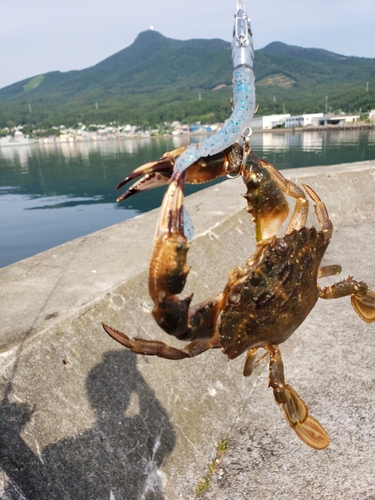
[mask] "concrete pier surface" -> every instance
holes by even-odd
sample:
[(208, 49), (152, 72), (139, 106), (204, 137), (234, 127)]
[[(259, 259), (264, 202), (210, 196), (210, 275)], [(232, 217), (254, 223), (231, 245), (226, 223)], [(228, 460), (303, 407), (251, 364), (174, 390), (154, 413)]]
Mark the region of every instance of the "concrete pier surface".
[[(375, 325), (362, 322), (351, 308), (349, 298), (319, 302), (303, 324), (282, 347), (286, 379), (306, 401), (312, 415), (323, 424), (332, 441), (324, 451), (313, 450), (299, 440), (288, 425), (268, 389), (268, 369), (265, 363), (251, 379), (242, 377), (244, 355), (229, 363), (218, 349), (189, 360), (171, 361), (132, 354), (108, 337), (101, 327), (101, 320), (133, 337), (161, 340), (176, 346), (184, 345), (163, 333), (151, 318), (152, 303), (147, 293), (147, 269), (158, 212), (154, 211), (0, 269), (0, 498), (5, 500), (126, 499), (193, 499), (200, 484), (202, 499), (375, 499)], [(351, 275), (375, 287), (375, 161), (282, 171), (287, 178), (310, 185), (326, 204), (335, 230), (323, 264), (342, 264), (342, 278)], [(232, 179), (186, 198), (186, 205), (197, 229), (187, 260), (192, 267), (184, 296), (194, 292), (195, 303), (215, 294), (223, 288), (231, 269), (249, 257), (256, 246), (251, 218), (244, 210), (243, 182)], [(216, 453), (220, 442), (227, 442), (224, 456)], [(321, 280), (324, 285), (337, 281), (339, 276)], [(312, 212), (310, 223), (317, 224)]]

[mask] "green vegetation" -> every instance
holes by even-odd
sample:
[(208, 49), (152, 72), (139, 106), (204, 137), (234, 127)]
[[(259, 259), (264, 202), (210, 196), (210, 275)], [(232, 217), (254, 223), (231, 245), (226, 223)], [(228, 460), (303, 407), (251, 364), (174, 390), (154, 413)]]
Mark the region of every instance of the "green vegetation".
[(221, 455), (225, 453), (228, 447), (228, 442), (225, 440), (221, 440), (223, 441), (219, 442), (217, 451), (219, 452), (217, 453)]
[(28, 83), (23, 86), (25, 92), (26, 92), (35, 88), (39, 85), (41, 84), (45, 77), (44, 75), (40, 75), (31, 79)]
[[(0, 128), (24, 125), (47, 129), (60, 125), (73, 126), (80, 122), (85, 124), (113, 122), (151, 127), (161, 123), (178, 120), (184, 123), (199, 121), (209, 123), (225, 120), (231, 114), (232, 74), (230, 43), (220, 40), (195, 40), (181, 41), (169, 39), (154, 31), (148, 30), (140, 34), (132, 45), (92, 67), (79, 71), (53, 72), (31, 78), (0, 89)], [(257, 80), (257, 101), (259, 105), (259, 114), (324, 112), (327, 104), (327, 111), (363, 112), (375, 108), (375, 60), (355, 57), (345, 57), (319, 49), (306, 49), (275, 42), (256, 52), (254, 69)]]
[(292, 87), (296, 82), (291, 78), (281, 73), (277, 74), (275, 74), (269, 75), (257, 82), (257, 87), (265, 86), (286, 87)]
[(214, 461), (208, 466), (208, 470), (205, 476), (201, 477), (198, 482), (198, 484), (195, 490), (196, 495), (200, 495), (206, 491), (210, 488), (210, 479), (212, 475), (216, 470), (220, 463), (228, 447), (228, 443), (226, 440), (222, 440), (222, 441), (218, 443), (216, 457)]

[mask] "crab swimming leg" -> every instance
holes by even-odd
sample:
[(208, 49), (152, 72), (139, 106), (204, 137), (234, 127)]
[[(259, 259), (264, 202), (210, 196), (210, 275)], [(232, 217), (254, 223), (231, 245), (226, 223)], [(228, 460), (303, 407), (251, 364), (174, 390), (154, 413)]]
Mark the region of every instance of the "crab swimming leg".
[(328, 446), (330, 440), (328, 435), (318, 421), (309, 415), (308, 408), (306, 404), (294, 389), (290, 385), (286, 384), (284, 373), (284, 368), (281, 354), (278, 346), (270, 345), (263, 347), (270, 353), (269, 376), (269, 385), (273, 390), (276, 402), (280, 405), (289, 424), (296, 433), (299, 438), (308, 445), (316, 449), (322, 449)]
[[(319, 296), (323, 299), (333, 299), (347, 296), (351, 296), (351, 304), (355, 311), (362, 320), (368, 323), (375, 321), (375, 293), (369, 290), (369, 286), (364, 282), (354, 280), (351, 276), (330, 286), (323, 288), (319, 287)], [(328, 217), (328, 214), (325, 206), (313, 189), (306, 185), (303, 185), (305, 189), (314, 202), (316, 215), (321, 226), (326, 239), (330, 238), (332, 234), (332, 224)], [(332, 272), (321, 270), (319, 277), (336, 274), (341, 271), (341, 266), (332, 266)], [(339, 268), (338, 271), (334, 272), (335, 267)]]
[(319, 291), (320, 298), (325, 299), (333, 299), (347, 296), (351, 296), (351, 303), (354, 310), (363, 321), (370, 323), (375, 321), (375, 293), (369, 290), (369, 286), (364, 282), (354, 280), (350, 275), (349, 277), (325, 288), (320, 288)]

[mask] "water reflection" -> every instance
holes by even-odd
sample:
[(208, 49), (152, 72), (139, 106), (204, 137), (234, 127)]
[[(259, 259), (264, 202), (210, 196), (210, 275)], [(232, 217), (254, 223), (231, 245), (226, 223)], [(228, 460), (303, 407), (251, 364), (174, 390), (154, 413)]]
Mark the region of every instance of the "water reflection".
[[(114, 189), (118, 182), (137, 166), (158, 158), (166, 151), (175, 149), (187, 144), (190, 139), (186, 136), (175, 136), (166, 138), (152, 138), (71, 142), (0, 148), (0, 229), (2, 237), (0, 245), (0, 267), (76, 237), (81, 236), (160, 206), (164, 190), (156, 189), (128, 199), (120, 205), (115, 202), (117, 194)], [(254, 134), (251, 139), (253, 150), (280, 169), (360, 161), (375, 158), (375, 130), (353, 130), (349, 131), (290, 133), (276, 133)], [(201, 186), (187, 186), (187, 194), (202, 188)], [(203, 138), (197, 136), (192, 139), (198, 141)]]
[(26, 168), (35, 160), (35, 157), (41, 157), (48, 160), (57, 156), (61, 156), (68, 160), (75, 159), (79, 159), (84, 163), (89, 164), (92, 154), (98, 154), (103, 157), (108, 158), (118, 155), (133, 155), (143, 150), (160, 150), (165, 152), (165, 145), (169, 144), (168, 149), (175, 149), (180, 147), (189, 143), (189, 138), (186, 136), (174, 136), (166, 138), (144, 138), (136, 139), (114, 140), (79, 141), (73, 142), (70, 141), (54, 143), (43, 142), (35, 144), (20, 146), (0, 147), (0, 162), (12, 163), (16, 167), (19, 165)]
[(22, 173), (28, 174), (29, 160), (30, 156), (31, 158), (33, 146), (23, 146), (21, 147), (4, 147), (0, 148), (0, 162), (3, 158), (7, 162), (12, 163), (16, 164), (15, 165), (19, 164), (21, 168)]

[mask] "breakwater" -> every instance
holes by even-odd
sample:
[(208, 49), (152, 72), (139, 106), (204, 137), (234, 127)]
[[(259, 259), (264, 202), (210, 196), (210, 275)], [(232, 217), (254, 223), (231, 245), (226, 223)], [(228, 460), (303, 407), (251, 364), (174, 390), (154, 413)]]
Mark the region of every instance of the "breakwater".
[[(18, 498), (43, 498), (41, 492), (47, 491), (50, 498), (110, 498), (141, 498), (154, 491), (157, 499), (194, 499), (194, 488), (216, 456), (218, 442), (227, 438), (233, 469), (221, 462), (226, 483), (212, 477), (213, 487), (224, 488), (226, 497), (250, 498), (250, 482), (256, 483), (257, 498), (268, 498), (287, 481), (293, 485), (293, 498), (312, 498), (309, 488), (321, 488), (326, 498), (339, 494), (354, 497), (375, 494), (373, 480), (373, 458), (375, 451), (373, 348), (374, 327), (361, 322), (350, 307), (349, 300), (321, 301), (300, 329), (282, 347), (287, 377), (329, 432), (332, 442), (327, 451), (318, 453), (306, 447), (292, 434), (274, 402), (267, 383), (267, 367), (248, 380), (242, 376), (243, 356), (229, 363), (217, 349), (192, 359), (175, 362), (133, 355), (107, 337), (100, 325), (101, 321), (125, 331), (131, 337), (144, 337), (182, 345), (160, 332), (150, 315), (152, 305), (147, 292), (147, 269), (157, 217), (157, 210), (78, 239), (1, 269), (0, 307), (2, 323), (0, 338), (1, 424), (2, 450), (0, 465), (2, 490)], [(375, 161), (282, 171), (287, 178), (310, 185), (327, 205), (335, 230), (325, 263), (341, 263), (344, 277), (350, 274), (375, 286), (374, 261), (375, 230)], [(184, 294), (194, 293), (196, 303), (221, 290), (231, 268), (247, 259), (255, 247), (253, 227), (240, 194), (245, 191), (241, 179), (224, 182), (186, 198), (186, 205), (197, 229), (188, 258), (192, 268)], [(272, 485), (267, 477), (272, 472)]]

